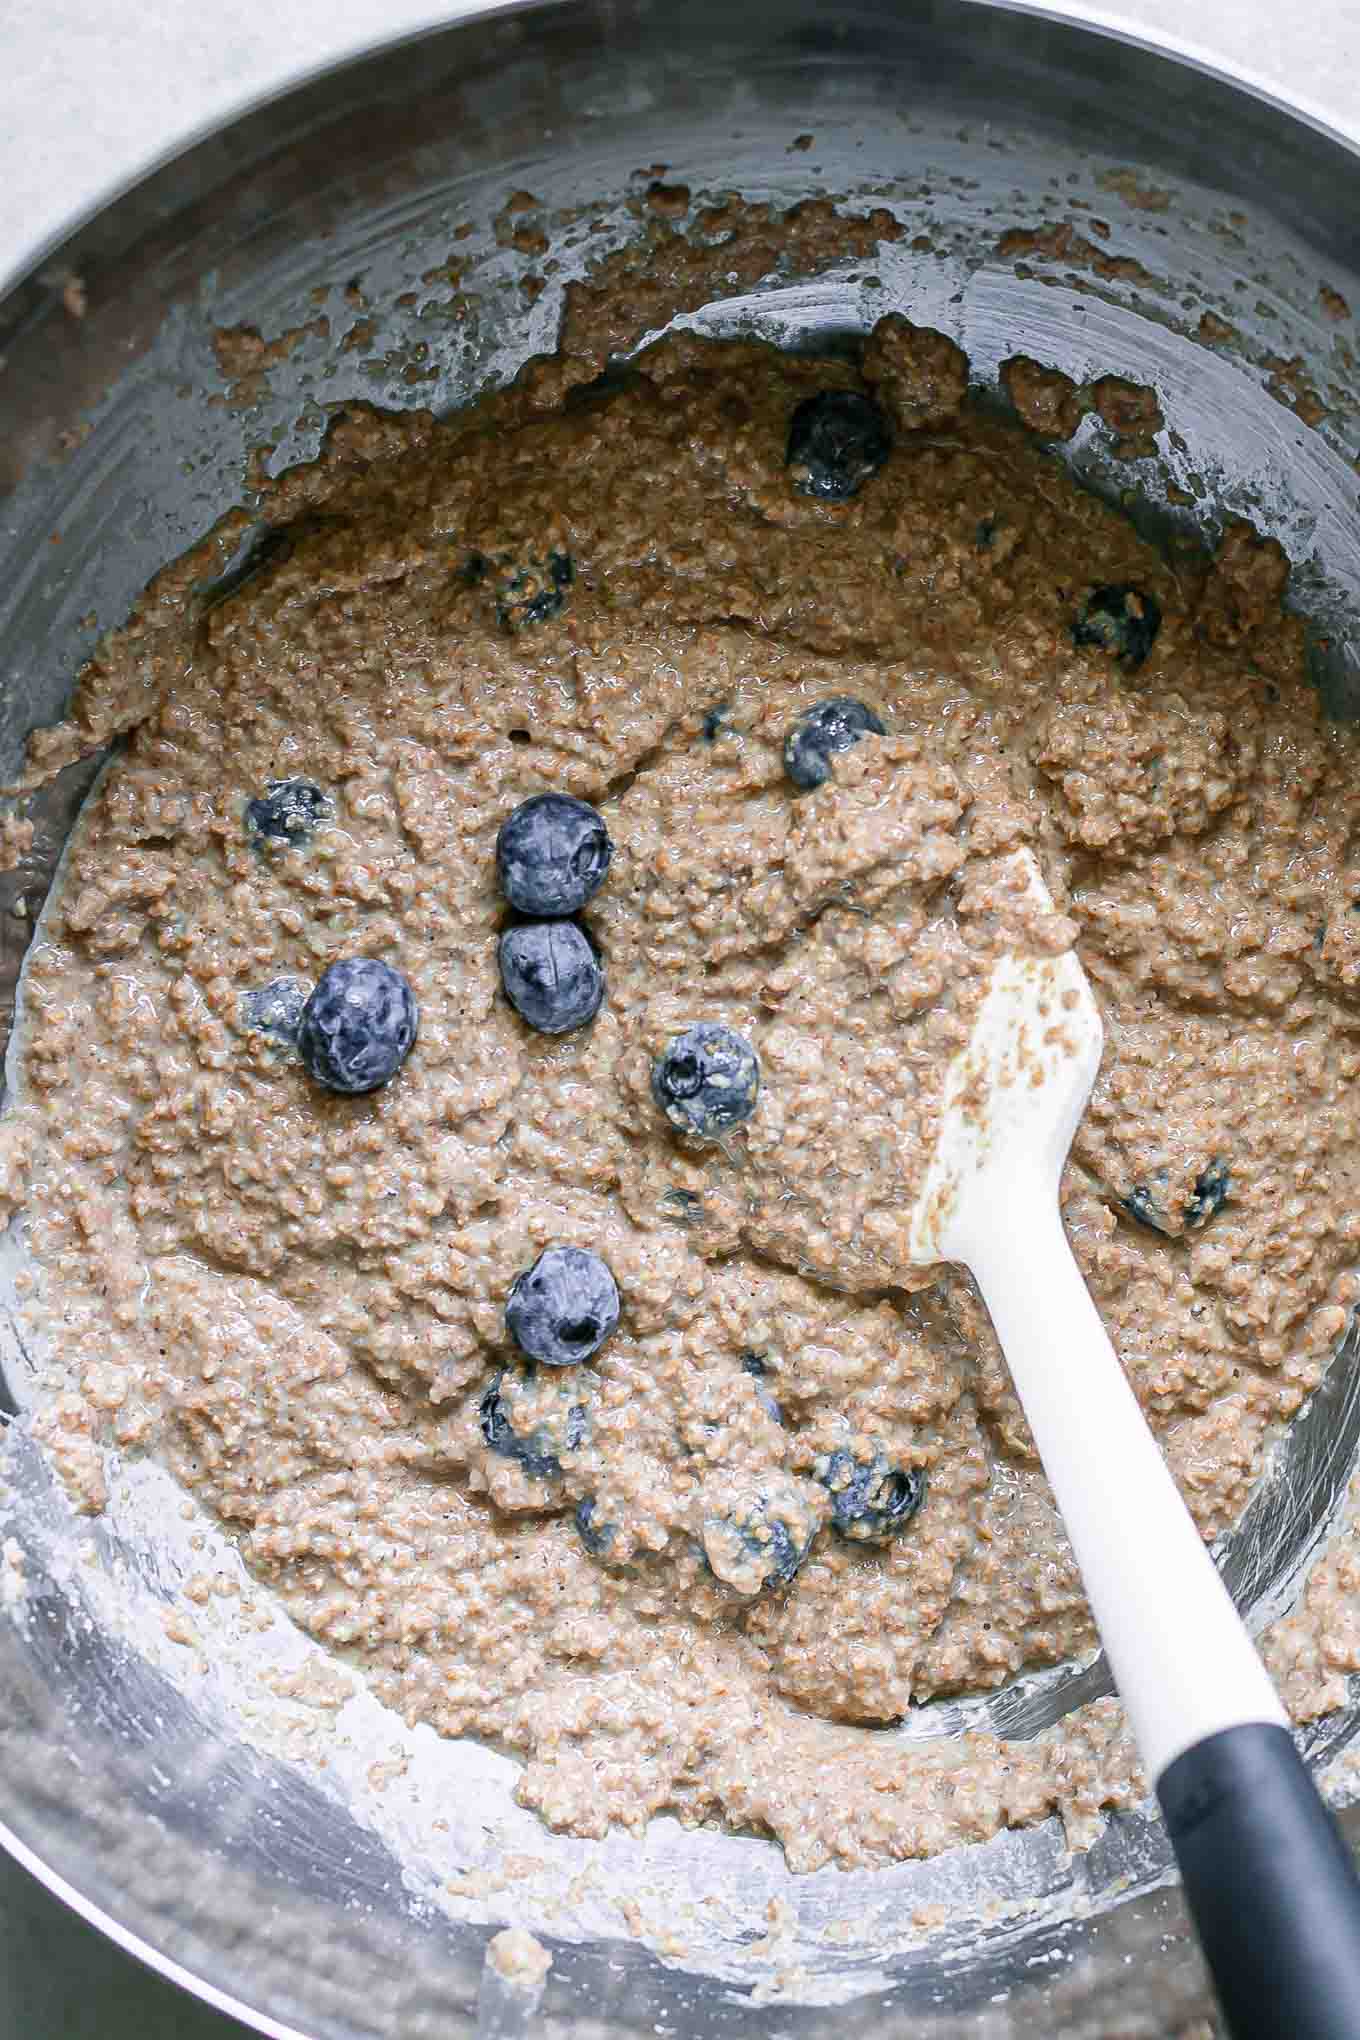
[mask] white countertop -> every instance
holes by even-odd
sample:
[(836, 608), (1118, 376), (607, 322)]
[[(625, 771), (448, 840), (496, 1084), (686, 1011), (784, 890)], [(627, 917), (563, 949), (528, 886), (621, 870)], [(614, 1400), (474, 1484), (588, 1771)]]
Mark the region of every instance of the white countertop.
[[(469, 0), (462, 7), (426, 0), (225, 0), (142, 0), (132, 7), (103, 0), (0, 0), (0, 295), (108, 196), (240, 110), (381, 41), (413, 35), (465, 14), (490, 10), (499, 0)], [(1127, 36), (1174, 50), (1300, 109), (1316, 122), (1360, 142), (1360, 0), (1120, 0), (1120, 4), (1085, 7), (1058, 0), (1030, 11), (1080, 17)]]

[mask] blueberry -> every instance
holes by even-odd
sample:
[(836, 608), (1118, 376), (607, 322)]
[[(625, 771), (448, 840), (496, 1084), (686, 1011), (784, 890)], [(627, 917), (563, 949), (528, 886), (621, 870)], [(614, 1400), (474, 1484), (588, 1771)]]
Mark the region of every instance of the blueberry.
[(774, 1475), (763, 1489), (735, 1506), (704, 1517), (701, 1542), (711, 1571), (739, 1593), (753, 1595), (765, 1588), (791, 1583), (806, 1559), (815, 1539), (819, 1521), (795, 1483), (784, 1476)]
[(783, 1421), (782, 1407), (763, 1384), (768, 1371), (764, 1357), (752, 1350), (746, 1350), (741, 1357), (740, 1364), (743, 1372), (752, 1377), (757, 1383), (755, 1391), (756, 1400), (769, 1417), (775, 1422), (782, 1425)]
[(1214, 1217), (1228, 1199), (1231, 1187), (1231, 1176), (1227, 1165), (1222, 1159), (1215, 1159), (1195, 1179), (1193, 1194), (1185, 1207), (1184, 1222), (1187, 1229), (1195, 1229)]
[(882, 467), (892, 448), (891, 432), (884, 414), (870, 398), (858, 392), (838, 389), (824, 391), (799, 403), (791, 416), (785, 462), (792, 471), (793, 486), (799, 493), (829, 501), (844, 501), (854, 496), (865, 481)]
[(516, 911), (537, 917), (561, 917), (577, 913), (605, 881), (614, 847), (603, 819), (593, 807), (569, 795), (545, 791), (526, 800), (506, 819), (497, 836), (496, 857), (500, 884), (507, 901)]
[(812, 1473), (832, 1498), (832, 1526), (845, 1538), (863, 1542), (884, 1542), (904, 1528), (918, 1511), (925, 1494), (925, 1478), (918, 1470), (899, 1467), (878, 1447), (867, 1450), (838, 1449), (817, 1458)]
[(579, 1502), (574, 1513), (574, 1520), (583, 1545), (588, 1554), (596, 1558), (606, 1558), (618, 1532), (617, 1525), (597, 1520), (597, 1503), (592, 1497)]
[(498, 616), (502, 627), (512, 635), (557, 616), (564, 607), (567, 591), (575, 580), (575, 565), (568, 555), (553, 550), (545, 559), (530, 556), (523, 565), (504, 564), (499, 567), (495, 588)]
[(526, 1022), (537, 1031), (562, 1034), (593, 1020), (604, 998), (605, 978), (595, 951), (580, 926), (569, 920), (540, 920), (514, 926), (501, 936), (498, 955), (501, 979), (507, 998)]
[(280, 977), (246, 993), (242, 1000), (242, 1022), (246, 1028), (262, 1032), (287, 1045), (295, 1045), (299, 1025), (309, 994), (309, 988), (302, 980)]
[(721, 734), (727, 722), (729, 711), (727, 702), (716, 703), (705, 712), (702, 722), (702, 733), (705, 740), (710, 743), (715, 742)]
[(1227, 1200), (1231, 1189), (1230, 1170), (1222, 1159), (1214, 1159), (1196, 1176), (1191, 1194), (1184, 1206), (1180, 1226), (1169, 1212), (1166, 1191), (1167, 1171), (1156, 1171), (1150, 1184), (1138, 1184), (1118, 1200), (1122, 1208), (1138, 1222), (1169, 1237), (1178, 1237), (1182, 1232), (1199, 1228), (1215, 1216)]
[(399, 971), (376, 959), (356, 958), (339, 961), (324, 972), (303, 1008), (296, 1043), (305, 1068), (315, 1081), (333, 1091), (355, 1095), (371, 1091), (388, 1082), (402, 1066), (415, 1042), (418, 1020), (416, 1001), (407, 980)]
[(1170, 1236), (1175, 1228), (1169, 1224), (1164, 1209), (1158, 1202), (1151, 1187), (1146, 1184), (1136, 1184), (1129, 1193), (1118, 1200), (1123, 1209), (1139, 1223)]
[(1111, 654), (1130, 672), (1144, 663), (1157, 637), (1163, 615), (1156, 598), (1132, 584), (1109, 584), (1094, 587), (1082, 601), (1071, 633), (1077, 647), (1095, 646)]
[(586, 1405), (563, 1395), (547, 1416), (536, 1410), (535, 1419), (525, 1426), (524, 1413), (516, 1410), (534, 1381), (508, 1370), (497, 1373), (479, 1402), (480, 1427), (487, 1446), (499, 1455), (515, 1460), (534, 1478), (554, 1478), (561, 1474), (561, 1455), (578, 1450), (586, 1441), (590, 1430)]
[(725, 1026), (699, 1022), (672, 1041), (653, 1067), (650, 1084), (656, 1103), (674, 1127), (695, 1138), (714, 1140), (750, 1117), (756, 1105), (760, 1076), (758, 1058), (745, 1038)]
[(333, 811), (330, 800), (314, 783), (301, 778), (268, 781), (265, 796), (250, 799), (245, 808), (246, 832), (266, 843), (281, 843), (297, 847), (305, 844), (322, 823), (330, 819)]
[(505, 1310), (506, 1325), (518, 1346), (530, 1359), (552, 1367), (573, 1365), (594, 1355), (618, 1325), (620, 1306), (618, 1289), (608, 1266), (597, 1254), (575, 1247), (550, 1247), (512, 1284)]
[(686, 1226), (696, 1223), (703, 1216), (703, 1203), (699, 1195), (687, 1189), (676, 1187), (664, 1192), (658, 1202), (658, 1207), (666, 1218), (677, 1225)]
[(886, 735), (885, 726), (877, 714), (864, 703), (852, 697), (833, 696), (820, 701), (801, 714), (785, 736), (784, 761), (787, 775), (801, 791), (816, 789), (830, 777), (830, 757), (847, 750), (867, 734)]

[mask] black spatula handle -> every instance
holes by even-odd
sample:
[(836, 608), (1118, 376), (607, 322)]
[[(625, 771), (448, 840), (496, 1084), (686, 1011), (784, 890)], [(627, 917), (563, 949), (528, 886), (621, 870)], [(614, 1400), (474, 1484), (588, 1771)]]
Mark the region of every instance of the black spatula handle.
[(1189, 1905), (1233, 2040), (1360, 2040), (1360, 1877), (1344, 1840), (1285, 1729), (1273, 1723), (1246, 1723), (1207, 1737), (1166, 1766), (1156, 1792), (1176, 1853)]

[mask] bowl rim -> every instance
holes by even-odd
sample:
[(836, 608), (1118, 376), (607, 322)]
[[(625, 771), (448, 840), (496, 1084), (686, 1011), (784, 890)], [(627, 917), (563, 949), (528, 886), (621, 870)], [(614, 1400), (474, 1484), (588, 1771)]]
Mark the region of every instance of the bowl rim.
[[(501, 18), (568, 5), (572, 0), (464, 0), (457, 6), (441, 8), (394, 34), (383, 30), (376, 9), (371, 32), (362, 31), (324, 57), (291, 65), (264, 85), (222, 95), (181, 130), (127, 161), (89, 198), (74, 205), (30, 241), (17, 244), (12, 254), (0, 246), (0, 321), (11, 296), (59, 259), (93, 222), (118, 201), (235, 124), (372, 57), (443, 37), (473, 20)], [(1209, 39), (1145, 18), (1148, 0), (1123, 7), (1091, 6), (1070, 0), (950, 0), (963, 12), (975, 7), (1026, 16), (1100, 37), (1174, 62), (1242, 92), (1360, 156), (1360, 98), (1355, 99), (1353, 120), (1346, 121), (1344, 106), (1330, 107), (1307, 88), (1317, 73), (1308, 65), (1287, 91), (1262, 72), (1217, 49)], [(1345, 31), (1345, 11), (1337, 6), (1335, 27)], [(1360, 27), (1357, 23), (1354, 54), (1360, 59)], [(1334, 70), (1343, 74), (1347, 67), (1339, 60)]]

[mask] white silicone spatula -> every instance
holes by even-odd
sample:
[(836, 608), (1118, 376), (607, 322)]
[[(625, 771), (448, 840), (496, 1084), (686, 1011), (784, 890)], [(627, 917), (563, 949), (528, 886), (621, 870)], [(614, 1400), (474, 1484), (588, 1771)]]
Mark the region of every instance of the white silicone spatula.
[[(1103, 1026), (1078, 958), (1070, 952), (1052, 958), (1009, 953), (996, 961), (969, 1040), (947, 1071), (938, 1137), (912, 1219), (911, 1254), (916, 1263), (956, 1262), (970, 1270), (986, 1303), (1066, 1526), (1120, 1694), (1168, 1827), (1202, 1943), (1235, 2040), (1360, 2040), (1360, 1887), (1349, 1854), (1291, 1741), (1282, 1707), (1143, 1417), (1072, 1255), (1061, 1221), (1057, 1191), (1067, 1152), (1099, 1067)], [(1037, 906), (1052, 908), (1036, 861), (1026, 850), (1014, 862)]]

